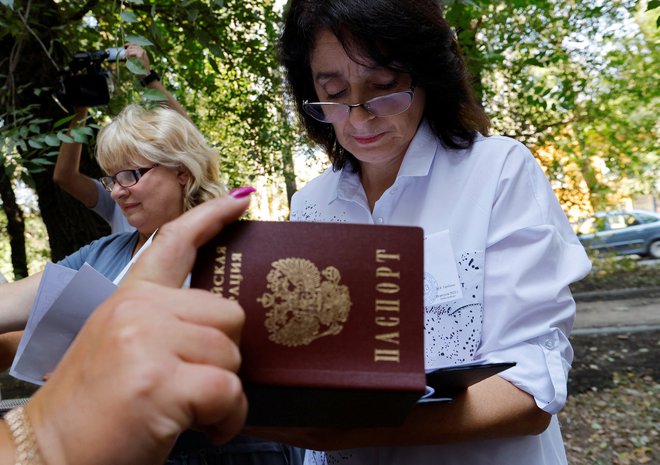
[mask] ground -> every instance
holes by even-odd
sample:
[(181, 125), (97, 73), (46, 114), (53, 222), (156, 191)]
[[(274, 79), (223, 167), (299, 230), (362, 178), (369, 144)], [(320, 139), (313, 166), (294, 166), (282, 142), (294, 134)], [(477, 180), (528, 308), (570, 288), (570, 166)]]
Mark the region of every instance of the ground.
[(572, 342), (575, 352), (575, 361), (569, 379), (569, 397), (566, 406), (559, 416), (564, 435), (569, 463), (573, 465), (613, 465), (660, 464), (660, 435), (658, 429), (660, 415), (660, 329), (626, 333), (608, 333), (574, 336)]

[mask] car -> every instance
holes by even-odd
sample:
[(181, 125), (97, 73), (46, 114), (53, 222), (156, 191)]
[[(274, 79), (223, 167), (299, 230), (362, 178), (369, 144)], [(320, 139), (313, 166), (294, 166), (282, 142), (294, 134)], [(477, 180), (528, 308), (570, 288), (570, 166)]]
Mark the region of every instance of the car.
[(634, 254), (651, 257), (656, 259), (660, 258), (660, 215), (652, 212), (637, 210), (625, 210), (621, 211), (613, 211), (599, 212), (578, 221), (572, 225), (578, 238), (585, 248), (602, 252), (613, 252), (619, 255), (627, 255)]

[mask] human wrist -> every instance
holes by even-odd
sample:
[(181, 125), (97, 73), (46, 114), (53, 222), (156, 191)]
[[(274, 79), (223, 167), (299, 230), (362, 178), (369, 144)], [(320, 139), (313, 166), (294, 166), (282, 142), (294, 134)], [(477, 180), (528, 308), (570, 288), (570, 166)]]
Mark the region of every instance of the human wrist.
[(150, 72), (140, 80), (140, 84), (144, 87), (148, 87), (151, 83), (158, 81), (160, 81), (160, 75), (156, 72), (154, 70), (150, 70)]
[[(73, 465), (80, 462), (73, 460), (67, 460), (70, 458), (67, 453), (67, 428), (66, 419), (67, 415), (58, 415), (48, 408), (51, 404), (42, 405), (40, 402), (40, 393), (36, 393), (25, 407), (25, 411), (33, 432), (36, 444), (41, 453), (41, 465)], [(64, 417), (65, 425), (60, 421)], [(79, 436), (75, 436), (75, 441), (79, 440)], [(69, 436), (69, 441), (74, 437)]]
[(44, 465), (40, 448), (25, 406), (20, 406), (7, 413), (4, 418), (6, 426), (8, 429), (13, 443), (15, 452), (14, 457), (14, 463), (17, 465)]
[(5, 421), (0, 421), (0, 464), (15, 464), (15, 447), (11, 433)]

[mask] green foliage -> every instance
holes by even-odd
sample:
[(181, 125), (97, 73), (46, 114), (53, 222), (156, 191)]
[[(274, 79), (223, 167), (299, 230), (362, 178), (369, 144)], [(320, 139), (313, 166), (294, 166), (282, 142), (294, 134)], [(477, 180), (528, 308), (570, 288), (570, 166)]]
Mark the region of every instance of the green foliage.
[[(658, 104), (657, 79), (660, 70), (654, 14), (645, 11), (644, 4), (633, 0), (617, 0), (605, 2), (566, 2), (562, 0), (505, 1), (473, 0), (452, 2), (447, 8), (447, 16), (458, 28), (458, 37), (496, 132), (512, 136), (533, 148), (552, 146), (564, 154), (565, 162), (548, 164), (548, 176), (561, 185), (565, 176), (564, 167), (569, 161), (580, 167), (591, 191), (591, 202), (597, 208), (603, 207), (612, 192), (625, 190), (626, 195), (657, 192), (656, 182), (658, 178), (657, 125)], [(601, 169), (595, 173), (593, 163), (596, 158), (602, 162)]]
[(641, 264), (639, 258), (628, 256), (617, 256), (613, 254), (590, 253), (590, 258), (592, 262), (592, 269), (589, 275), (582, 280), (572, 285), (571, 289), (575, 292), (582, 292), (612, 289), (656, 287), (660, 287), (660, 274), (658, 269), (660, 265), (648, 264)]
[[(217, 150), (224, 179), (230, 186), (252, 184), (277, 186), (271, 196), (284, 198), (284, 184), (293, 192), (292, 154), (306, 152), (283, 96), (284, 87), (275, 48), (282, 20), (272, 0), (130, 0), (106, 2), (31, 0), (29, 13), (26, 1), (0, 0), (0, 41), (8, 56), (0, 61), (0, 78), (7, 82), (0, 94), (0, 164), (6, 173), (31, 185), (49, 172), (61, 141), (94, 142), (94, 124), (67, 134), (68, 118), (40, 116), (57, 84), (56, 77), (78, 50), (95, 51), (134, 42), (148, 49), (152, 66)], [(634, 0), (591, 1), (537, 0), (444, 0), (447, 19), (456, 27), (460, 44), (496, 132), (515, 137), (535, 149), (552, 145), (577, 167), (590, 189), (592, 204), (600, 207), (614, 190), (628, 189), (628, 193), (653, 192), (653, 181), (658, 180), (657, 123), (658, 105), (657, 78), (659, 74), (656, 20), (659, 1), (638, 2)], [(109, 105), (93, 109), (93, 120), (104, 122), (131, 101), (153, 106), (163, 99), (161, 92), (140, 88), (138, 76), (147, 71), (133, 58), (126, 63), (102, 63), (111, 73), (114, 89)], [(549, 177), (559, 185), (569, 185), (564, 160), (546, 160)], [(39, 71), (19, 78), (20, 72), (37, 63)], [(596, 171), (592, 160), (600, 159), (605, 170)]]
[[(213, 144), (222, 150), (221, 161), (227, 181), (234, 186), (259, 176), (275, 176), (283, 171), (283, 153), (292, 151), (291, 127), (284, 120), (281, 78), (278, 73), (275, 46), (281, 20), (271, 1), (188, 1), (183, 4), (178, 0), (153, 2), (64, 2), (57, 4), (59, 16), (79, 19), (59, 26), (52, 43), (64, 48), (69, 58), (78, 50), (90, 51), (120, 46), (129, 41), (139, 44), (149, 50), (152, 67), (162, 75), (164, 84), (172, 90)], [(25, 139), (26, 119), (14, 118), (2, 131), (5, 138), (12, 140), (7, 149), (18, 149), (20, 154), (11, 161), (15, 165), (34, 159), (23, 167), (29, 172), (40, 167), (33, 153), (48, 147), (58, 147), (62, 141), (89, 141), (91, 134), (78, 130), (72, 139), (65, 135), (66, 123), (44, 121), (32, 127), (33, 133), (29, 139)], [(149, 89), (140, 89), (135, 76), (147, 73), (136, 59), (132, 59), (124, 64), (102, 63), (103, 68), (111, 69), (115, 90), (109, 106), (97, 108), (101, 119), (114, 114), (129, 102), (141, 101), (147, 104), (165, 99), (160, 92)], [(19, 39), (26, 34), (25, 26), (12, 15), (4, 15), (13, 24), (9, 32)], [(14, 114), (24, 112), (27, 119), (34, 108), (12, 108)], [(15, 8), (17, 15), (26, 7), (19, 4)]]

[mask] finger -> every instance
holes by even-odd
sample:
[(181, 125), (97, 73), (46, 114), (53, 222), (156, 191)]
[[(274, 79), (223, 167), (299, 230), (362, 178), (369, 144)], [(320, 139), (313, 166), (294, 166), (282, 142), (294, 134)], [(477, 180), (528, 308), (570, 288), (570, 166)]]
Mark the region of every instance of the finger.
[[(121, 306), (115, 305), (112, 313), (108, 313), (105, 318), (133, 320), (139, 319), (151, 321), (157, 321), (169, 315), (173, 315), (179, 320), (205, 326), (210, 326), (224, 331), (231, 330), (231, 326), (241, 327), (244, 316), (244, 312), (238, 302), (220, 297), (205, 290), (199, 289), (186, 289), (172, 288), (153, 284), (139, 288), (121, 288), (110, 297), (109, 302), (117, 301), (121, 302)], [(104, 317), (94, 312), (89, 319)]]
[(192, 268), (196, 254), (198, 248), (220, 232), (223, 227), (239, 218), (247, 208), (249, 204), (249, 197), (238, 199), (228, 196), (220, 198), (208, 201), (190, 210), (175, 220), (160, 228), (152, 244), (141, 256), (133, 266), (127, 276), (122, 282), (122, 286), (132, 286), (142, 282), (150, 282), (179, 288)]
[(186, 379), (187, 383), (177, 383), (173, 388), (177, 390), (176, 394), (188, 399), (188, 404), (191, 408), (193, 416), (192, 423), (194, 427), (199, 427), (212, 433), (215, 441), (220, 442), (226, 441), (238, 433), (244, 424), (248, 407), (247, 400), (243, 391), (241, 381), (235, 373), (207, 366), (187, 364), (179, 366), (176, 379)]
[(214, 328), (179, 321), (176, 325), (166, 325), (158, 329), (160, 337), (167, 339), (174, 354), (183, 361), (189, 363), (209, 365), (235, 372), (239, 369), (241, 362), (240, 352), (237, 345), (223, 332)]
[[(176, 289), (159, 286), (156, 291), (151, 290), (152, 298), (155, 291), (163, 303), (158, 305), (157, 312), (153, 317), (158, 319), (163, 310), (170, 307), (179, 320), (203, 326), (209, 326), (220, 330), (236, 343), (239, 343), (246, 314), (237, 302), (217, 296), (206, 291), (197, 289)], [(135, 305), (139, 305), (139, 300)]]

